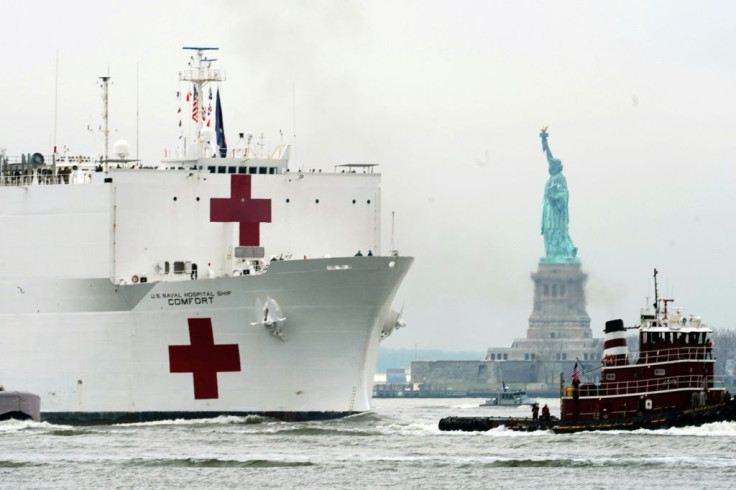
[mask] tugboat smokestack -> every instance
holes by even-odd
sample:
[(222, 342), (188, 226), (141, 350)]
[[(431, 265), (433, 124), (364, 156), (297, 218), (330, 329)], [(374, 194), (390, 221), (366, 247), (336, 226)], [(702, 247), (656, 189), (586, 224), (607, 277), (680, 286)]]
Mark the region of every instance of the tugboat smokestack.
[(606, 365), (623, 365), (627, 364), (628, 351), (624, 323), (621, 319), (607, 321), (605, 325), (604, 350), (604, 361)]

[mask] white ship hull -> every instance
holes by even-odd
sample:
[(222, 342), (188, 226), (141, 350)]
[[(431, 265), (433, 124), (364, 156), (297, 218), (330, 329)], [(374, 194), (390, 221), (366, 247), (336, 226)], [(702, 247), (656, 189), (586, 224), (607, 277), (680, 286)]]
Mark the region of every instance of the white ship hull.
[[(108, 281), (70, 280), (47, 287), (43, 281), (26, 281), (22, 294), (15, 285), (4, 283), (4, 291), (17, 296), (35, 296), (34, 301), (61, 311), (1, 315), (0, 371), (6, 386), (20, 386), (41, 396), (43, 416), (45, 420), (114, 421), (257, 413), (288, 419), (329, 418), (369, 410), (376, 356), (384, 320), (397, 289), (413, 259), (388, 257), (352, 257), (348, 258), (274, 262), (268, 271), (261, 275), (164, 283), (152, 283), (115, 287)], [(209, 350), (225, 345), (238, 354), (239, 366), (222, 366), (228, 371), (214, 372), (205, 363), (196, 367), (196, 356), (207, 358), (208, 346), (193, 354), (194, 372), (171, 372), (175, 358), (169, 347), (194, 345), (188, 328), (193, 318), (211, 324), (214, 344)], [(250, 324), (261, 314), (255, 303), (268, 297), (278, 300), (289, 320), (284, 326), (285, 341), (271, 334), (264, 326)], [(90, 302), (107, 311), (90, 311)], [(197, 387), (204, 390), (197, 399)], [(215, 356), (228, 357), (215, 351)]]

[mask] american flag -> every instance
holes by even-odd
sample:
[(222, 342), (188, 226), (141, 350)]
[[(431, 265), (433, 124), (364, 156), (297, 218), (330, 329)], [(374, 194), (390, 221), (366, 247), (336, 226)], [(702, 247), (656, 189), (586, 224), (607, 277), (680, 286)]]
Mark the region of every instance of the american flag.
[(579, 377), (581, 371), (578, 365), (578, 362), (576, 362), (572, 371), (572, 378)]
[(198, 95), (197, 91), (196, 86), (194, 86), (193, 93), (192, 117), (193, 121), (197, 122), (199, 117), (198, 102)]

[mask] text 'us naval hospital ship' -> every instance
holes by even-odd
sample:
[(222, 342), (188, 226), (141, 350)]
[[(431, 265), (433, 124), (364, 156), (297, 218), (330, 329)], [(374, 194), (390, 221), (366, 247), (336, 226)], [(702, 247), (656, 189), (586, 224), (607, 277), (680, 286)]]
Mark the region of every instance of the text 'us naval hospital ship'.
[[(193, 50), (189, 68), (179, 74), (185, 90), (177, 94), (195, 136), (158, 165), (150, 168), (125, 158), (125, 143), (116, 144), (117, 158), (104, 157), (95, 162), (58, 153), (48, 157), (38, 154), (18, 159), (3, 158), (0, 212), (0, 383), (5, 389), (30, 391), (41, 397), (42, 419), (53, 421), (138, 421), (236, 414), (260, 414), (290, 420), (334, 418), (370, 409), (374, 369), (380, 340), (404, 323), (391, 303), (414, 258), (381, 253), (380, 214), (380, 178), (371, 165), (345, 165), (333, 173), (288, 171), (290, 145), (281, 144), (267, 157), (254, 151), (249, 138), (233, 150), (225, 142), (218, 89), (213, 112), (210, 85), (225, 79), (206, 54), (210, 48), (185, 48)], [(108, 77), (102, 77), (106, 114)]]

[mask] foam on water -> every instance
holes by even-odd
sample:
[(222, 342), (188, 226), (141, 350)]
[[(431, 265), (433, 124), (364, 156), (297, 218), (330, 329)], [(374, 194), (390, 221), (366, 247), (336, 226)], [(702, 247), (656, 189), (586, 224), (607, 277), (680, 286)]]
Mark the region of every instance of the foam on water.
[(117, 426), (126, 427), (166, 426), (190, 426), (213, 425), (246, 424), (257, 424), (276, 420), (270, 418), (257, 415), (237, 416), (230, 416), (225, 415), (211, 418), (189, 419), (170, 419), (155, 421), (114, 424)]
[(47, 430), (66, 430), (73, 429), (73, 426), (51, 424), (47, 422), (37, 422), (29, 420), (20, 420), (10, 419), (8, 420), (0, 421), (0, 433), (9, 432), (14, 432), (28, 430), (46, 429)]
[(213, 419), (179, 420), (131, 424), (76, 426), (14, 421), (0, 422), (3, 451), (0, 457), (1, 486), (17, 488), (106, 488), (112, 486), (120, 488), (294, 488), (387, 488), (485, 488), (492, 486), (523, 488), (607, 488), (615, 486), (634, 488), (679, 488), (691, 481), (696, 487), (727, 488), (736, 477), (731, 455), (736, 431), (736, 423), (720, 423), (697, 427), (652, 431), (580, 433), (559, 435), (548, 431), (516, 432), (501, 427), (485, 432), (441, 432), (437, 425), (441, 418), (454, 415), (477, 416), (527, 416), (528, 407), (477, 408), (478, 399), (424, 400), (374, 400), (374, 411), (336, 420), (290, 423), (258, 417), (218, 417)]

